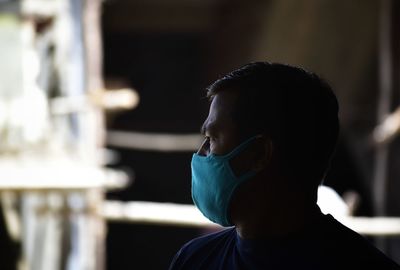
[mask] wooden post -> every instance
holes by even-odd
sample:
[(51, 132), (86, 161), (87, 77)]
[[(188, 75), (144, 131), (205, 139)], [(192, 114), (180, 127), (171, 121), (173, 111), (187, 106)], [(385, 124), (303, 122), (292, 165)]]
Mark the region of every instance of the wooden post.
[[(390, 112), (391, 108), (391, 104), (393, 83), (392, 45), (392, 39), (391, 28), (392, 19), (391, 12), (392, 0), (382, 0), (381, 3), (380, 17), (379, 56), (379, 96), (377, 112), (377, 117), (378, 123), (381, 123)], [(388, 178), (388, 174), (387, 170), (388, 166), (388, 158), (389, 150), (387, 144), (381, 144), (377, 146), (375, 158), (375, 163), (373, 183), (373, 191), (374, 213), (377, 216), (386, 216), (386, 203)], [(379, 239), (377, 244), (381, 250), (385, 251), (386, 245), (384, 239)]]
[[(102, 57), (101, 22), (101, 0), (85, 0), (83, 8), (83, 21), (84, 45), (86, 68), (86, 87), (88, 95), (95, 95), (99, 92), (104, 91), (104, 86), (102, 74)], [(105, 261), (106, 253), (105, 249), (106, 229), (106, 225), (104, 220), (100, 214), (100, 208), (104, 199), (104, 195), (103, 190), (99, 189), (88, 190), (89, 204), (89, 208), (94, 210), (89, 212), (93, 220), (90, 224), (93, 230), (93, 235), (95, 242), (95, 254), (96, 260), (94, 269), (99, 270), (105, 269)], [(104, 145), (105, 137), (105, 133), (103, 109), (93, 105), (90, 114), (93, 120), (92, 122), (93, 126), (91, 129), (93, 133), (91, 137), (94, 142), (94, 149), (98, 149)]]

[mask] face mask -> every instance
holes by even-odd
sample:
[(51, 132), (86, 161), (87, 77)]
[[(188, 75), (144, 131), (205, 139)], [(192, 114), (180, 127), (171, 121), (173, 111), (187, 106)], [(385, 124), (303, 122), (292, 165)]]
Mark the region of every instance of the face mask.
[(246, 180), (254, 176), (257, 172), (251, 171), (247, 172), (238, 177), (233, 172), (230, 166), (229, 161), (245, 149), (251, 141), (252, 141), (259, 136), (254, 136), (247, 140), (241, 144), (228, 154), (222, 156), (211, 154), (207, 156), (198, 155), (197, 153), (193, 154), (191, 165), (192, 171), (192, 198), (195, 204), (202, 214), (210, 220), (223, 226), (231, 226), (232, 224), (229, 219), (228, 208), (233, 195), (238, 186)]

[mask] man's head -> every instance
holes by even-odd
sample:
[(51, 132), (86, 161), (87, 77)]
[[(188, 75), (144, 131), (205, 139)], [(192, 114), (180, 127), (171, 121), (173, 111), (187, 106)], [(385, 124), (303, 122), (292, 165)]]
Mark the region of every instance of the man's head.
[[(244, 66), (221, 78), (208, 87), (208, 95), (212, 101), (209, 116), (203, 126), (203, 133), (210, 139), (199, 153), (209, 151), (215, 154), (225, 154), (247, 138), (256, 135), (263, 135), (271, 144), (270, 154), (282, 177), (293, 181), (293, 185), (310, 194), (315, 202), (317, 188), (325, 175), (335, 148), (339, 130), (338, 111), (338, 104), (335, 96), (328, 84), (323, 81), (316, 75), (299, 68), (281, 64), (262, 62), (256, 62)], [(213, 126), (215, 122), (220, 130), (213, 146)], [(245, 161), (250, 159), (242, 159), (237, 166), (248, 167)]]

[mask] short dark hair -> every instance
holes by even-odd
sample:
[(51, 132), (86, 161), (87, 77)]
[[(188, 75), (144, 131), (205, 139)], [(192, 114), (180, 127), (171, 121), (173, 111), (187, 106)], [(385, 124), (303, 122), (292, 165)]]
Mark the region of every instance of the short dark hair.
[(249, 136), (257, 134), (265, 134), (270, 137), (282, 161), (284, 171), (295, 178), (308, 179), (299, 184), (310, 188), (314, 191), (324, 178), (327, 171), (336, 146), (339, 131), (338, 104), (336, 97), (329, 85), (317, 75), (300, 68), (283, 64), (264, 62), (254, 62), (243, 66), (220, 78), (207, 88), (207, 94), (210, 98), (222, 91), (233, 91), (238, 92), (238, 97), (232, 117), (243, 136)]

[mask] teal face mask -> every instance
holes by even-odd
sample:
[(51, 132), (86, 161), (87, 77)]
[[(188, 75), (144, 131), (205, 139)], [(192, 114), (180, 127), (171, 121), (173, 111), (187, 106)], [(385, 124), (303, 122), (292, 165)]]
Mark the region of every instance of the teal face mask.
[(191, 165), (192, 173), (192, 198), (195, 204), (202, 214), (210, 220), (223, 226), (233, 226), (229, 219), (229, 206), (233, 195), (238, 186), (246, 180), (254, 176), (257, 173), (254, 171), (250, 171), (237, 177), (233, 172), (230, 166), (229, 161), (245, 149), (251, 141), (252, 141), (259, 136), (254, 136), (242, 143), (229, 153), (222, 156), (217, 156), (213, 154), (206, 156), (197, 155), (197, 153), (193, 154)]

